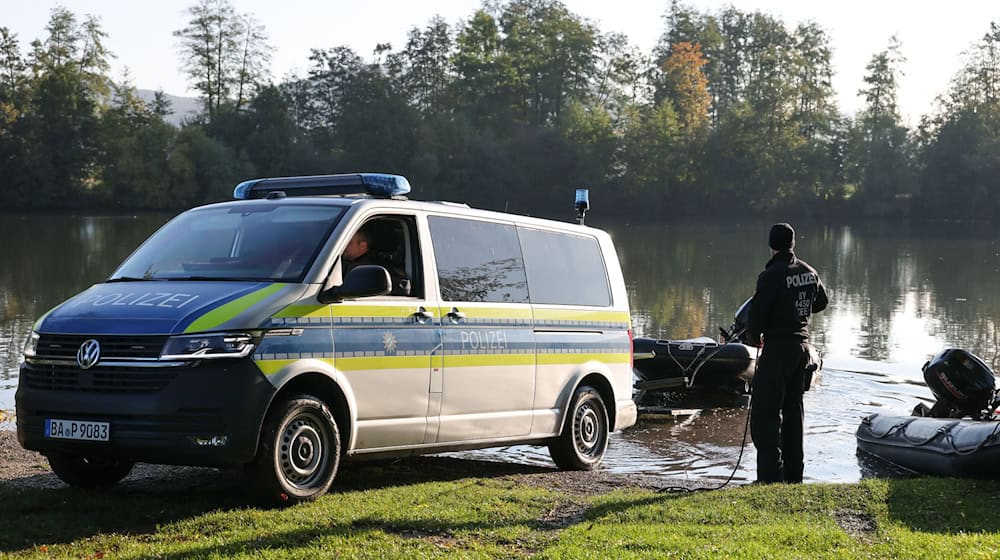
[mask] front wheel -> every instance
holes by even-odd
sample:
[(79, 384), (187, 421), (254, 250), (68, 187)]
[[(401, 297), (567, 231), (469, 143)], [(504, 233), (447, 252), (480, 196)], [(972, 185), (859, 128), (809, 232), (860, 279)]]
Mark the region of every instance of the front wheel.
[(67, 454), (53, 454), (48, 457), (48, 461), (54, 473), (64, 482), (72, 486), (82, 488), (95, 488), (112, 486), (129, 474), (135, 463), (123, 461)]
[(268, 415), (262, 430), (260, 450), (252, 468), (266, 499), (280, 503), (294, 503), (313, 500), (326, 493), (331, 486), (338, 469), (340, 457), (340, 437), (338, 427), (328, 408), (322, 401), (307, 395), (298, 395), (276, 403)]
[(565, 422), (563, 433), (549, 443), (549, 452), (556, 465), (562, 470), (592, 470), (600, 463), (607, 449), (609, 433), (609, 424), (607, 411), (600, 393), (590, 386), (581, 386), (574, 393)]

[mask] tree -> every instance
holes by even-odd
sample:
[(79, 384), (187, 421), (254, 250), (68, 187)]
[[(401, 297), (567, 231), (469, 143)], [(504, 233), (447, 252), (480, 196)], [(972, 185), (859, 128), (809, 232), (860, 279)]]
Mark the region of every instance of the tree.
[(474, 123), (498, 125), (509, 123), (515, 103), (515, 93), (517, 78), (510, 56), (503, 48), (498, 22), (493, 15), (484, 10), (479, 10), (472, 17), (457, 33), (456, 50), (452, 60), (457, 75), (454, 86), (458, 108), (468, 113)]
[(75, 15), (63, 8), (52, 9), (46, 40), (33, 40), (29, 61), (32, 77), (31, 91), (20, 126), (27, 149), (24, 154), (24, 182), (34, 190), (25, 202), (31, 205), (65, 207), (75, 207), (95, 188), (95, 162), (99, 151), (97, 138), (99, 126), (98, 112), (110, 81), (106, 74), (109, 53), (102, 44), (104, 34), (95, 18), (89, 15), (81, 26)]
[(149, 209), (177, 207), (196, 202), (191, 193), (174, 188), (170, 166), (170, 155), (177, 133), (176, 129), (163, 120), (169, 109), (166, 101), (161, 95), (150, 105), (139, 99), (134, 88), (127, 82), (115, 87), (110, 108), (102, 114), (100, 126), (100, 154), (98, 160), (100, 175), (99, 191), (106, 204), (127, 208), (145, 208)]
[(500, 25), (503, 33), (502, 46), (509, 57), (515, 78), (514, 85), (515, 101), (519, 107), (522, 120), (533, 125), (559, 124), (561, 113), (567, 102), (589, 95), (589, 77), (593, 74), (597, 58), (597, 32), (595, 27), (573, 14), (558, 0), (515, 0), (503, 8), (500, 18)]
[(988, 32), (963, 55), (964, 64), (953, 80), (948, 93), (939, 100), (939, 113), (924, 119), (921, 125), (923, 175), (922, 182), (925, 211), (934, 215), (968, 216), (972, 215), (991, 219), (1000, 209), (1000, 193), (996, 186), (996, 178), (1000, 172), (1000, 72), (1000, 25), (991, 21)]
[(25, 182), (26, 171), (25, 167), (27, 147), (23, 130), (24, 114), (29, 93), (26, 74), (27, 64), (21, 53), (17, 37), (7, 27), (0, 27), (0, 177), (4, 177), (0, 191), (0, 206), (9, 208), (23, 205), (29, 189)]
[(188, 9), (191, 18), (186, 27), (172, 32), (180, 41), (183, 68), (193, 82), (193, 86), (203, 97), (209, 123), (213, 122), (224, 104), (232, 103), (237, 111), (241, 109), (252, 92), (267, 75), (266, 66), (270, 56), (270, 48), (267, 44), (265, 29), (249, 14), (238, 15), (230, 0), (202, 0)]
[(698, 44), (682, 42), (672, 45), (670, 54), (661, 67), (665, 77), (664, 89), (668, 99), (673, 103), (682, 127), (687, 135), (696, 136), (707, 128), (711, 100), (707, 87), (708, 81), (702, 69), (706, 63)]
[(865, 204), (865, 212), (872, 214), (884, 214), (897, 211), (898, 201), (912, 193), (912, 182), (908, 131), (902, 126), (897, 105), (897, 89), (901, 71), (900, 67), (905, 60), (900, 52), (901, 45), (897, 38), (892, 36), (886, 49), (874, 55), (866, 68), (865, 86), (858, 91), (865, 98), (865, 105), (858, 119), (860, 143), (855, 150), (855, 157), (859, 159), (860, 181), (859, 195)]
[(423, 32), (416, 28), (410, 29), (405, 49), (388, 57), (389, 74), (394, 78), (398, 79), (403, 89), (409, 97), (410, 104), (426, 115), (433, 115), (446, 111), (448, 102), (448, 92), (453, 73), (451, 59), (454, 43), (449, 25), (439, 16), (432, 19)]

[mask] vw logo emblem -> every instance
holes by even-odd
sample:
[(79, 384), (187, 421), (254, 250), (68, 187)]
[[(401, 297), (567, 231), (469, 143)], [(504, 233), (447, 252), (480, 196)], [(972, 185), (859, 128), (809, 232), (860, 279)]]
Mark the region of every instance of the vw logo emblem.
[(76, 356), (76, 360), (81, 369), (89, 369), (98, 363), (100, 359), (100, 345), (98, 341), (94, 339), (87, 339), (80, 347)]

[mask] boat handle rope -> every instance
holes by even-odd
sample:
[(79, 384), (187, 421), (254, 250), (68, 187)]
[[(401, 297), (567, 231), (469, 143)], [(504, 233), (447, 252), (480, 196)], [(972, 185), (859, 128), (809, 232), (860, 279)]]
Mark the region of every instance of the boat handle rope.
[(951, 433), (949, 432), (946, 438), (953, 451), (959, 455), (968, 455), (976, 452), (984, 448), (987, 444), (1000, 437), (1000, 423), (997, 423), (994, 427), (990, 434), (977, 444), (971, 448), (965, 449), (959, 449), (955, 444)]
[[(957, 425), (959, 421), (952, 422), (942, 426), (935, 430), (930, 437), (923, 439), (915, 439), (908, 436), (905, 430), (909, 425), (921, 417), (914, 417), (893, 425), (883, 433), (879, 433), (871, 429), (871, 434), (877, 439), (882, 439), (898, 432), (906, 442), (918, 446), (925, 445), (936, 439), (940, 434), (950, 438), (950, 430)], [(863, 420), (871, 427), (871, 422), (868, 417)]]
[(903, 439), (907, 442), (919, 446), (926, 445), (935, 439), (940, 435), (944, 435), (943, 439), (949, 439), (950, 435), (951, 429), (958, 425), (960, 421), (956, 421), (939, 427), (929, 438), (921, 440), (910, 438), (904, 430), (902, 433)]
[[(914, 417), (903, 422), (892, 425), (884, 432), (880, 434), (873, 429), (870, 430), (871, 434), (877, 439), (882, 439), (891, 435), (901, 430), (905, 430), (905, 428), (918, 418)], [(863, 423), (868, 425), (871, 427), (871, 417), (867, 417), (863, 419)]]
[[(683, 377), (687, 379), (685, 386), (688, 390), (692, 388), (697, 374), (706, 363), (724, 348), (726, 344), (717, 344), (711, 353), (702, 357), (707, 347), (707, 345), (701, 347), (698, 352), (686, 368), (682, 366), (676, 357), (672, 354), (670, 346), (670, 341), (667, 341), (667, 354), (680, 370)], [(689, 370), (692, 374), (688, 377)]]

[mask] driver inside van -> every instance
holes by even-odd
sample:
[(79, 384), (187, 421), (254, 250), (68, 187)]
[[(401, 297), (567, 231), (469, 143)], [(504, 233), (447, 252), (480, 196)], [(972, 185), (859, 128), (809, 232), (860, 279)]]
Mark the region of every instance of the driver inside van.
[(346, 278), (349, 272), (357, 266), (366, 265), (375, 265), (380, 264), (374, 257), (371, 248), (372, 241), (371, 237), (371, 233), (366, 227), (362, 227), (353, 235), (343, 253), (343, 277)]

